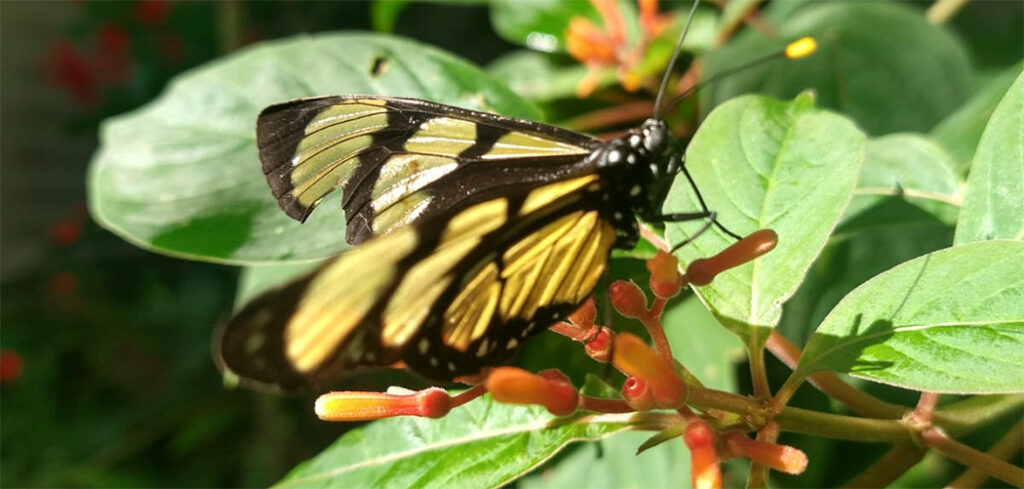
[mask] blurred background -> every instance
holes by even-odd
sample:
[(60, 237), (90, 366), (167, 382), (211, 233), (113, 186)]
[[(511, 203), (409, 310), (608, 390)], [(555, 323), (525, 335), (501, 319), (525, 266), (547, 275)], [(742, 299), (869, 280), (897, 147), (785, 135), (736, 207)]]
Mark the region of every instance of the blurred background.
[[(371, 30), (371, 6), (364, 2), (283, 2), (54, 1), (42, 2), (4, 0), (0, 5), (0, 213), (0, 266), (2, 395), (0, 399), (0, 486), (123, 486), (265, 486), (279, 479), (293, 465), (315, 454), (338, 436), (343, 427), (317, 422), (310, 410), (312, 394), (288, 398), (225, 389), (207, 348), (214, 325), (231, 313), (238, 269), (160, 256), (135, 247), (95, 225), (88, 216), (84, 183), (87, 165), (97, 145), (97, 129), (104, 118), (138, 107), (155, 97), (173, 76), (250, 43), (307, 32), (331, 30)], [(409, 5), (394, 24), (395, 33), (431, 43), (482, 65), (515, 48), (492, 32), (486, 4), (456, 5), (450, 3)], [(964, 10), (953, 25), (967, 40), (978, 70), (1002, 68), (1021, 59), (1020, 50), (1005, 50), (1006, 39), (1021, 39), (1022, 9), (1017, 1), (992, 1)]]

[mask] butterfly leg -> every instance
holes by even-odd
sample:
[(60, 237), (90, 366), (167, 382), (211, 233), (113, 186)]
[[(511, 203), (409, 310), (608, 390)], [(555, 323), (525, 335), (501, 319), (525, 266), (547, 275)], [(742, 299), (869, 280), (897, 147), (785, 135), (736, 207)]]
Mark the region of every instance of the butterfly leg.
[[(692, 214), (705, 214), (702, 217), (709, 217), (711, 222), (723, 232), (736, 240), (742, 239), (739, 235), (731, 231), (714, 219), (714, 212), (709, 210), (698, 187), (685, 166), (685, 160), (678, 167), (685, 177), (693, 190), (701, 206), (702, 212)], [(664, 221), (667, 222), (680, 222), (680, 220), (675, 221)], [(692, 220), (690, 219), (681, 219), (684, 220)], [(701, 233), (705, 230), (702, 228)], [(685, 242), (690, 242), (692, 239)]]

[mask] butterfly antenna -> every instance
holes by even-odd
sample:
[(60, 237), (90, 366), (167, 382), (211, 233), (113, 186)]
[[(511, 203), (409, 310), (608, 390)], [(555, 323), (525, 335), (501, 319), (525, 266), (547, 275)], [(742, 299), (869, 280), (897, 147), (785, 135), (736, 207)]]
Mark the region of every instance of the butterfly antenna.
[(804, 37), (790, 43), (782, 49), (778, 51), (717, 73), (709, 78), (693, 86), (677, 96), (667, 104), (667, 110), (670, 110), (683, 100), (707, 86), (736, 74), (778, 58), (797, 59), (810, 55), (816, 50), (817, 46), (816, 40), (811, 37)]
[(660, 108), (662, 99), (666, 90), (671, 73), (680, 53), (683, 42), (691, 25), (700, 0), (694, 0), (693, 5), (689, 13), (683, 29), (679, 37), (672, 55), (664, 73), (655, 101), (653, 116), (655, 119), (660, 118), (661, 112)]

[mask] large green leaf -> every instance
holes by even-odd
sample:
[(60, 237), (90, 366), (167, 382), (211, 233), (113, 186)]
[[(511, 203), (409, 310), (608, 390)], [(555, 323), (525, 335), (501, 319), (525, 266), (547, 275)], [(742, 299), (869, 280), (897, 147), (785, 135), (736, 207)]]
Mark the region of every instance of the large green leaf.
[(927, 22), (920, 13), (900, 4), (883, 2), (809, 2), (794, 6), (792, 1), (774, 3), (771, 9), (784, 10), (784, 17), (768, 13), (775, 21), (776, 41), (769, 41), (753, 30), (745, 32), (721, 49), (704, 57), (707, 75), (714, 74), (780, 48), (784, 42), (808, 35), (816, 37), (820, 43), (818, 52), (804, 59), (778, 61), (734, 75), (707, 88), (703, 94), (713, 107), (742, 93), (756, 92), (787, 99), (811, 87), (817, 92), (820, 106), (838, 110), (857, 121), (858, 125), (870, 134), (910, 131), (923, 132), (929, 130), (963, 101), (970, 92), (972, 74), (966, 51), (950, 33)]
[(846, 296), (826, 318), (808, 342), (795, 374), (805, 375), (822, 370), (838, 371), (867, 379), (923, 391), (966, 393), (999, 393), (1024, 391), (1024, 360), (1019, 353), (1024, 350), (1024, 243), (1009, 241), (988, 241), (968, 244), (931, 253), (900, 265), (875, 277)]
[(573, 441), (600, 439), (628, 428), (630, 415), (580, 415), (556, 419), (542, 408), (497, 404), (487, 396), (456, 409), (442, 419), (394, 418), (379, 421), (351, 430), (319, 455), (295, 468), (276, 487), (360, 488), (364, 487), (437, 488), (465, 487), (484, 488), (504, 486), (538, 466)]
[(930, 137), (941, 145), (954, 159), (959, 174), (966, 174), (987, 123), (997, 106), (1024, 68), (1023, 61), (988, 82), (964, 104), (940, 122), (930, 133)]
[(885, 223), (855, 221), (891, 197), (900, 197), (933, 215), (945, 223), (954, 224), (962, 198), (960, 191), (961, 182), (957, 176), (954, 162), (938, 145), (926, 138), (915, 134), (894, 134), (870, 140), (867, 145), (865, 159), (851, 203), (846, 212), (845, 225), (865, 226), (898, 222), (911, 216), (894, 213), (876, 213), (878, 217), (889, 218)]
[[(719, 221), (741, 235), (765, 228), (774, 229), (779, 236), (779, 246), (766, 256), (721, 275), (712, 284), (697, 289), (697, 293), (726, 327), (743, 338), (748, 347), (758, 348), (779, 319), (782, 303), (795, 292), (808, 268), (821, 250), (850, 198), (864, 154), (865, 137), (850, 121), (832, 113), (815, 109), (809, 97), (801, 97), (792, 102), (782, 102), (759, 96), (745, 96), (722, 105), (706, 119), (688, 148), (686, 163), (709, 207), (717, 212)], [(677, 252), (683, 263), (715, 254), (732, 243), (732, 239), (713, 228)], [(665, 204), (664, 212), (684, 212), (699, 209), (697, 199), (683, 178), (678, 178)], [(702, 223), (668, 224), (667, 233), (671, 243), (679, 243), (700, 227)]]
[(363, 93), (416, 97), (434, 101), (535, 119), (540, 118), (533, 106), (471, 64), (426, 45), (384, 36), (360, 34), (334, 34), (302, 37), (260, 44), (180, 76), (158, 100), (136, 111), (107, 121), (101, 130), (101, 147), (91, 166), (88, 186), (91, 212), (98, 222), (131, 242), (156, 251), (193, 258), (232, 263), (314, 259), (331, 255), (344, 247), (344, 218), (340, 208), (340, 195), (334, 194), (302, 225), (281, 213), (265, 182), (256, 153), (254, 124), (257, 115), (264, 106), (289, 99), (319, 95)]
[(1001, 239), (1024, 240), (1024, 74), (1020, 74), (993, 113), (978, 145), (967, 184), (965, 202), (958, 221), (955, 242), (959, 244), (978, 240)]
[(551, 467), (543, 469), (525, 478), (517, 485), (523, 489), (564, 489), (568, 488), (611, 489), (687, 487), (690, 483), (689, 452), (681, 439), (671, 440), (637, 455), (637, 449), (652, 433), (624, 432), (600, 441), (583, 445)]

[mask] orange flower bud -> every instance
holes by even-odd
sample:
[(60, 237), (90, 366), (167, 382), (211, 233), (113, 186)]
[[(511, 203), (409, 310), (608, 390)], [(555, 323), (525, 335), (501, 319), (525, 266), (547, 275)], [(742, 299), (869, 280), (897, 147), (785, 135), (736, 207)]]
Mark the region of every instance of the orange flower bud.
[(531, 373), (525, 370), (513, 367), (499, 367), (492, 372), (486, 383), (487, 389), (495, 400), (505, 403), (516, 404), (537, 404), (542, 405), (555, 415), (561, 416), (573, 413), (577, 408), (579, 401), (579, 394), (563, 375), (545, 372), (544, 376)]
[(753, 461), (772, 468), (772, 469), (791, 474), (800, 474), (805, 470), (808, 463), (806, 455), (799, 449), (784, 445), (755, 440), (742, 433), (732, 432), (724, 436), (726, 448), (731, 456), (744, 456)]
[(568, 320), (573, 324), (578, 326), (585, 327), (593, 326), (597, 314), (595, 302), (592, 297), (586, 300), (578, 309), (568, 316)]
[(674, 409), (680, 407), (685, 403), (687, 394), (685, 383), (677, 376), (672, 366), (661, 356), (638, 337), (628, 333), (622, 333), (616, 337), (613, 349), (614, 353), (612, 360), (613, 365), (628, 376), (633, 376), (643, 380), (650, 385), (655, 402), (660, 407)]
[(617, 280), (611, 284), (609, 291), (610, 300), (613, 307), (624, 317), (634, 319), (643, 316), (647, 311), (647, 304), (645, 295), (636, 284), (630, 281)]
[(643, 380), (633, 376), (627, 378), (622, 387), (622, 396), (626, 403), (632, 408), (637, 411), (647, 411), (657, 407), (652, 391), (647, 383)]
[(716, 255), (705, 259), (697, 259), (690, 263), (686, 270), (686, 276), (689, 282), (695, 285), (707, 285), (719, 274), (727, 270), (744, 264), (771, 251), (777, 245), (778, 237), (772, 229), (763, 229), (754, 232), (738, 241)]
[(317, 416), (324, 421), (363, 421), (398, 416), (414, 416), (434, 418), (444, 417), (449, 411), (451, 398), (443, 389), (429, 388), (412, 394), (393, 394), (377, 392), (342, 391), (328, 393), (320, 396), (316, 401), (314, 409)]
[(660, 298), (669, 298), (675, 296), (679, 291), (683, 284), (683, 278), (678, 271), (678, 259), (672, 255), (662, 250), (658, 250), (654, 257), (650, 258), (646, 263), (646, 267), (650, 273), (650, 284), (652, 292)]

